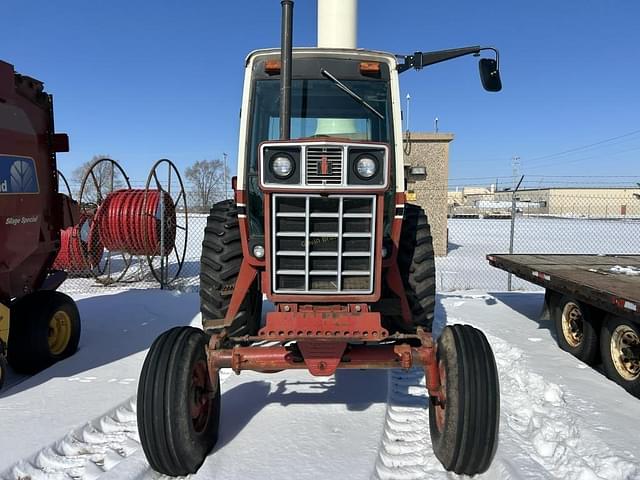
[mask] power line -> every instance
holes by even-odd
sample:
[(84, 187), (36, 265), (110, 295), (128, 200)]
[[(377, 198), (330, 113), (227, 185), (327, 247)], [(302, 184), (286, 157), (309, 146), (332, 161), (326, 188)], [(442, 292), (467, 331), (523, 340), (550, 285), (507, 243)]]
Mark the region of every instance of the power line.
[(570, 149), (555, 153), (545, 155), (528, 159), (527, 162), (534, 162), (540, 160), (551, 158), (586, 149), (603, 144), (611, 142), (616, 140), (634, 135), (640, 133), (640, 129), (624, 134), (599, 141), (594, 143), (572, 148)]

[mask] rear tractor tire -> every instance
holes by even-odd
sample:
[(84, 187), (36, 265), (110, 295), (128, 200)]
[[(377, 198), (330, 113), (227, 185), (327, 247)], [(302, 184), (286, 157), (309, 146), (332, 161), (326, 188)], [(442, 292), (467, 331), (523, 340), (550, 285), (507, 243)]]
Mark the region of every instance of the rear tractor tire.
[(432, 330), (434, 315), (436, 290), (435, 281), (435, 268), (434, 253), (430, 228), (425, 211), (419, 206), (412, 204), (405, 204), (405, 211), (400, 238), (397, 261), (404, 288), (412, 315), (412, 323), (408, 329), (401, 316), (394, 316), (390, 318), (391, 327), (413, 334), (417, 328), (422, 328), (428, 332)]
[(226, 326), (224, 322), (239, 273), (243, 257), (237, 207), (233, 201), (225, 200), (214, 205), (211, 209), (207, 221), (203, 243), (201, 260), (200, 287), (201, 310), (203, 327), (207, 332), (216, 333), (226, 327), (229, 336), (255, 335), (260, 327), (262, 300), (257, 278), (248, 291), (232, 324)]
[(29, 294), (15, 302), (11, 307), (11, 323), (9, 333), (7, 360), (14, 370), (21, 373), (32, 374), (42, 370), (57, 362), (70, 356), (76, 352), (79, 342), (81, 330), (80, 316), (76, 304), (72, 298), (60, 292), (43, 290)]
[(557, 341), (560, 348), (568, 352), (586, 364), (591, 365), (598, 363), (599, 357), (599, 342), (598, 336), (599, 328), (597, 316), (592, 308), (572, 297), (565, 295), (552, 297), (552, 314), (555, 326)]
[(217, 375), (215, 384), (211, 384), (207, 365), (206, 348), (208, 337), (202, 330), (191, 327), (176, 327), (165, 332), (154, 341), (145, 359), (139, 381), (137, 401), (137, 418), (141, 443), (148, 462), (153, 469), (165, 475), (182, 476), (196, 472), (217, 441), (220, 415), (220, 384)]
[(609, 315), (603, 325), (600, 340), (600, 344), (603, 366), (607, 376), (633, 395), (640, 398), (640, 325), (624, 318)]
[(498, 376), (494, 357), (490, 345), (482, 332), (468, 325), (446, 326), (438, 340), (437, 357), (444, 397), (443, 405), (439, 404), (432, 398), (430, 402), (429, 413), (430, 434), (434, 453), (445, 468), (458, 474), (474, 475), (485, 472), (489, 467), (496, 451), (498, 440), (500, 401)]

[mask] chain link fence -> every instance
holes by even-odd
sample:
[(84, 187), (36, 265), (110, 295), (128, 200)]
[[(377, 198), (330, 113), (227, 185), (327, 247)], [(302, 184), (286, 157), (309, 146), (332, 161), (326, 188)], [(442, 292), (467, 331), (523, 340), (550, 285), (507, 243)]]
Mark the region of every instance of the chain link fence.
[[(448, 212), (448, 247), (446, 256), (436, 258), (437, 286), (440, 291), (472, 289), (507, 291), (509, 285), (507, 273), (489, 266), (486, 254), (515, 253), (523, 254), (542, 253), (575, 254), (640, 254), (640, 189), (546, 189), (466, 195), (462, 202), (450, 201)], [(512, 290), (530, 290), (541, 288), (513, 276)]]
[[(489, 266), (485, 255), (495, 253), (534, 253), (593, 254), (638, 254), (640, 249), (640, 189), (538, 189), (459, 196), (449, 201), (447, 224), (447, 254), (436, 258), (437, 287), (439, 291), (466, 290), (470, 289), (501, 291), (508, 290), (508, 273)], [(55, 267), (66, 270), (69, 275), (63, 286), (63, 290), (76, 293), (90, 293), (98, 288), (170, 288), (188, 291), (198, 290), (201, 250), (208, 213), (195, 193), (187, 191), (184, 207), (167, 205), (162, 213), (156, 208), (144, 213), (146, 227), (137, 233), (136, 244), (141, 248), (127, 252), (106, 248), (107, 241), (102, 235), (99, 218), (85, 214), (78, 225), (63, 232), (61, 249)], [(513, 290), (529, 290), (540, 288), (514, 277), (512, 283)]]

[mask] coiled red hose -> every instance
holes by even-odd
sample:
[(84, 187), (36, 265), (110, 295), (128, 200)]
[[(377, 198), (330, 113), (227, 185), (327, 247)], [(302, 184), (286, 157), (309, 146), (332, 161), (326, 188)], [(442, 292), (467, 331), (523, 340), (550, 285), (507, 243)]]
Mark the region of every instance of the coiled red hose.
[(111, 251), (121, 251), (136, 255), (143, 255), (152, 256), (160, 254), (161, 242), (161, 211), (165, 219), (164, 232), (164, 255), (168, 255), (174, 247), (176, 232), (176, 214), (174, 205), (170, 195), (160, 190), (127, 189), (112, 192), (108, 195), (98, 209), (95, 219), (98, 225), (101, 240), (106, 248)]
[(103, 254), (104, 248), (99, 236), (95, 230), (95, 224), (92, 217), (88, 215), (82, 215), (78, 224), (67, 228), (61, 231), (61, 242), (59, 251), (53, 265), (53, 269), (60, 269), (72, 273), (83, 273), (96, 267), (99, 263)]

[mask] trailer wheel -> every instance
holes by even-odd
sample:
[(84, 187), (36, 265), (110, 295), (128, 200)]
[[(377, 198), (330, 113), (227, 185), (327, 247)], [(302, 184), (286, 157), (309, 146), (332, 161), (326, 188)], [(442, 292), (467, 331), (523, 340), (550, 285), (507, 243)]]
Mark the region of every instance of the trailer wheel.
[(239, 273), (243, 255), (238, 218), (238, 208), (232, 200), (225, 200), (214, 205), (210, 210), (205, 231), (201, 260), (200, 285), (201, 310), (203, 327), (207, 332), (216, 333), (226, 326), (230, 336), (252, 335), (257, 333), (260, 324), (262, 305), (262, 296), (260, 292), (257, 279), (247, 293), (238, 313), (230, 326), (223, 325)]
[(597, 321), (593, 309), (572, 297), (564, 295), (554, 297), (552, 308), (558, 344), (560, 348), (570, 353), (586, 364), (593, 365), (598, 362), (598, 334)]
[(206, 353), (207, 335), (201, 330), (191, 327), (176, 327), (165, 332), (154, 341), (145, 359), (139, 381), (137, 403), (137, 417), (141, 444), (151, 467), (160, 473), (172, 476), (179, 476), (195, 473), (217, 441), (220, 411), (220, 389), (219, 378), (214, 386), (209, 379)]
[(9, 337), (7, 358), (10, 365), (18, 372), (30, 374), (35, 373), (57, 362), (74, 354), (78, 346), (81, 330), (80, 316), (76, 304), (72, 298), (60, 292), (43, 290), (29, 294), (14, 303), (11, 308), (12, 319)]
[(446, 326), (438, 340), (437, 356), (445, 405), (439, 405), (433, 397), (430, 402), (429, 413), (430, 436), (435, 454), (446, 470), (461, 474), (473, 475), (487, 471), (497, 448), (499, 423), (499, 381), (494, 356), (488, 341), (482, 332), (468, 325)]
[[(397, 260), (405, 291), (412, 313), (412, 330), (420, 327), (428, 331), (432, 331), (435, 303), (435, 264), (431, 233), (427, 217), (423, 209), (419, 206), (406, 203), (405, 208), (405, 214), (402, 226)], [(404, 331), (402, 318), (398, 316), (393, 316), (390, 323), (400, 329)]]
[(636, 397), (640, 397), (640, 326), (627, 319), (610, 315), (603, 325), (600, 338), (600, 344), (603, 366), (607, 376)]

